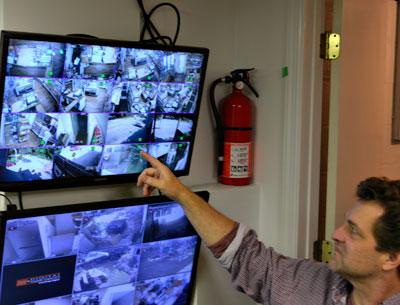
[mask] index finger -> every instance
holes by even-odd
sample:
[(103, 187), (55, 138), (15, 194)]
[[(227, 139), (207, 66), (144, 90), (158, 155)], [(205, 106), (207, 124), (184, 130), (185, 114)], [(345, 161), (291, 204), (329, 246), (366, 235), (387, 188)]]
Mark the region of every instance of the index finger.
[(143, 151), (140, 152), (141, 156), (142, 157), (150, 163), (152, 167), (157, 169), (163, 166), (163, 164), (158, 160), (149, 154)]

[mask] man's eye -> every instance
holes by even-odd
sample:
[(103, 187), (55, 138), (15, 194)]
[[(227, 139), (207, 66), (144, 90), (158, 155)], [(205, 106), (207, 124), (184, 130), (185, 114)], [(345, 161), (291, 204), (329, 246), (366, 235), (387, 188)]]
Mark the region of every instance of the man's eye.
[(352, 226), (350, 226), (350, 232), (353, 234), (358, 234), (358, 231), (356, 227)]

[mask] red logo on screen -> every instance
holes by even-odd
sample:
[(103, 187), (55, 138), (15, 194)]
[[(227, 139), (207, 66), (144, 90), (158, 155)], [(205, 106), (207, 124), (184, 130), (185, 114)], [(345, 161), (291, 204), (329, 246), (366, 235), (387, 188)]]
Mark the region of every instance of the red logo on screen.
[(50, 283), (59, 282), (61, 278), (61, 275), (58, 271), (57, 273), (53, 273), (49, 274), (36, 276), (19, 279), (16, 282), (16, 287), (20, 287), (36, 285), (41, 285)]

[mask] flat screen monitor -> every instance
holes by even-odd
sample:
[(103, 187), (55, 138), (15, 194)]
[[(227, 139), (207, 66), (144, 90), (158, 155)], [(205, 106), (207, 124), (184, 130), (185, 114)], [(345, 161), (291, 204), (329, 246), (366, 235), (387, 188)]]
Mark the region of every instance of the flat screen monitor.
[[(161, 196), (121, 200), (26, 210), (14, 212), (4, 212), (1, 216), (1, 249), (0, 304), (7, 305), (189, 305), (194, 281), (199, 250), (200, 239), (188, 221), (179, 204)], [(208, 192), (198, 192), (200, 196), (208, 201)]]
[(13, 191), (29, 190), (133, 181), (148, 164), (139, 155), (140, 151), (146, 151), (166, 164), (178, 176), (187, 175), (189, 171), (209, 50), (204, 48), (175, 46), (165, 46), (135, 42), (3, 31), (1, 41), (0, 102), (1, 115), (0, 132), (0, 190)]

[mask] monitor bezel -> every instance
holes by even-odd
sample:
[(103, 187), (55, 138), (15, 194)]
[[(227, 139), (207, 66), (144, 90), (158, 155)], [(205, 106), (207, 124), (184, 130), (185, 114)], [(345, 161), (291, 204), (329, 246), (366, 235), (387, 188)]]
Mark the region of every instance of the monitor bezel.
[[(31, 217), (44, 216), (56, 214), (67, 213), (82, 212), (91, 210), (111, 208), (116, 208), (143, 205), (155, 205), (165, 203), (176, 203), (176, 201), (164, 196), (151, 196), (147, 197), (136, 197), (132, 198), (82, 203), (76, 203), (68, 205), (58, 205), (14, 211), (0, 211), (0, 269), (2, 266), (4, 245), (7, 221), (17, 219), (22, 219)], [(192, 303), (196, 281), (197, 268), (199, 259), (201, 240), (199, 235), (197, 233), (197, 244), (195, 250), (193, 263), (188, 294), (188, 305)], [(208, 203), (210, 195), (208, 191), (196, 191), (195, 193)]]
[[(204, 63), (202, 67), (199, 84), (198, 101), (198, 105), (193, 115), (193, 135), (189, 149), (187, 165), (184, 170), (172, 170), (176, 176), (184, 176), (189, 175), (193, 153), (204, 87), (205, 77), (209, 53), (209, 49), (200, 47), (188, 46), (164, 45), (134, 41), (117, 40), (82, 36), (78, 34), (66, 35), (60, 35), (36, 33), (11, 31), (5, 31), (1, 31), (0, 46), (0, 110), (3, 110), (3, 101), (7, 63), (7, 56), (10, 39), (15, 39), (41, 41), (47, 41), (63, 43), (97, 45), (126, 48), (137, 48), (141, 49), (199, 53), (204, 56)], [(0, 191), (27, 191), (85, 186), (90, 186), (112, 184), (120, 184), (135, 181), (140, 173), (131, 173), (129, 174), (123, 174), (103, 176), (87, 176), (55, 178), (47, 180), (15, 181), (0, 181)], [(0, 118), (1, 120), (2, 112)]]

